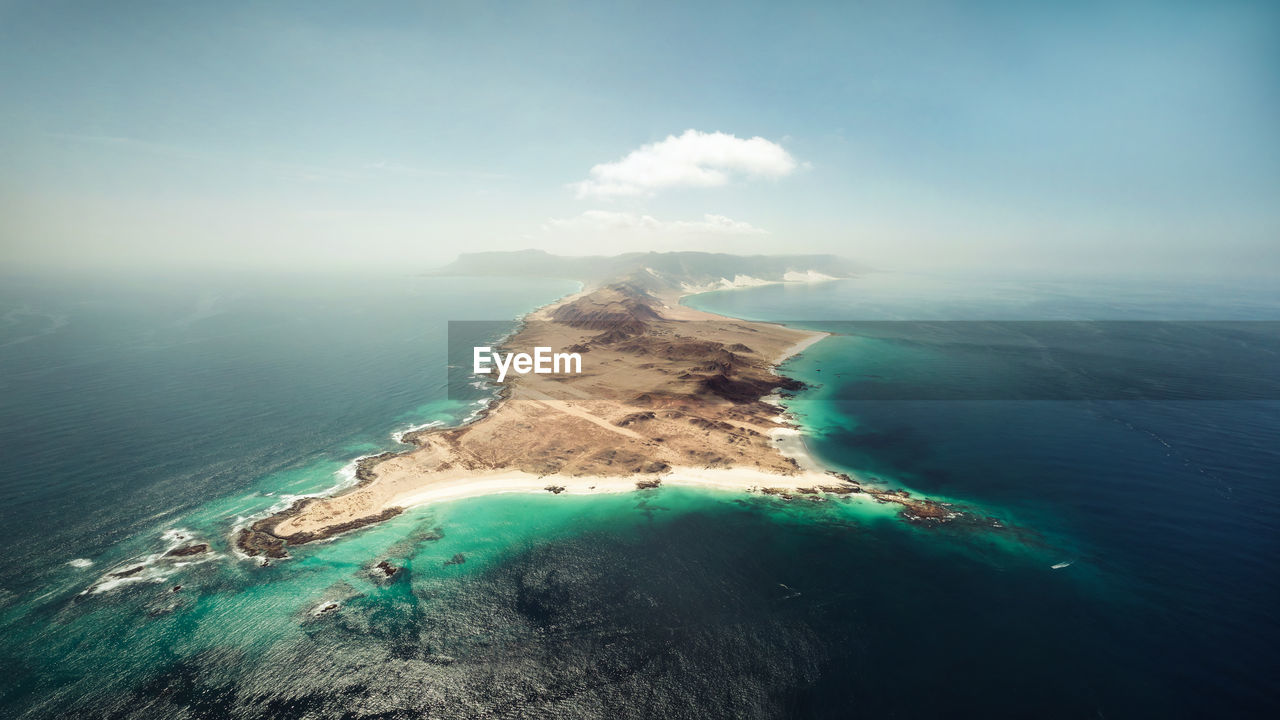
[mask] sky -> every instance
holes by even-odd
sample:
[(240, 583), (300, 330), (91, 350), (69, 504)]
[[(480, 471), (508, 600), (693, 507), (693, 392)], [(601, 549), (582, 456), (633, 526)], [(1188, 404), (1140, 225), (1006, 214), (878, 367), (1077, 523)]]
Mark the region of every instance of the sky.
[(843, 2), (837, 3), (545, 2), (82, 2), (0, 2), (0, 269), (426, 269), (467, 251), (537, 248), (569, 255), (684, 249), (753, 253), (833, 252), (884, 269), (960, 268), (1239, 273), (1276, 273), (1280, 262), (1280, 2)]

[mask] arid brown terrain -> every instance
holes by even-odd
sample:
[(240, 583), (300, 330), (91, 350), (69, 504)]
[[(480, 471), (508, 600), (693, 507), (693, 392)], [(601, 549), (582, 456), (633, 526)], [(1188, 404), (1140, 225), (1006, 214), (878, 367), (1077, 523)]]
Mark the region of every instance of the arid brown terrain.
[(944, 506), (885, 491), (865, 489), (845, 477), (805, 467), (780, 450), (772, 434), (788, 427), (767, 397), (776, 390), (798, 390), (802, 385), (775, 372), (778, 361), (823, 335), (766, 323), (746, 322), (689, 309), (676, 303), (677, 294), (661, 297), (632, 284), (618, 283), (584, 292), (532, 313), (503, 347), (511, 351), (531, 351), (537, 345), (582, 355), (582, 373), (508, 375), (496, 403), (477, 420), (461, 427), (418, 431), (403, 437), (414, 449), (363, 459), (357, 470), (358, 486), (330, 498), (310, 498), (239, 531), (237, 546), (248, 555), (286, 556), (286, 548), (390, 518), (407, 506), (477, 492), (583, 489), (618, 488), (619, 483), (649, 488), (676, 474), (710, 478), (707, 484), (724, 484), (727, 476), (740, 486), (778, 494), (875, 492), (879, 501), (901, 503), (913, 519), (943, 518), (949, 511)]

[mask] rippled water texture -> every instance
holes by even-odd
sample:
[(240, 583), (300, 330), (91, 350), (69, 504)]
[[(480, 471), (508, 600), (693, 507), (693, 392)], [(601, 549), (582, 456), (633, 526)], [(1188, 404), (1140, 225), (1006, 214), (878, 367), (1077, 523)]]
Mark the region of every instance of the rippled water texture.
[[(265, 567), (233, 557), (228, 540), (237, 523), (295, 495), (323, 491), (349, 476), (353, 457), (396, 447), (392, 433), (427, 421), (457, 422), (482, 396), (449, 399), (445, 384), (444, 322), (513, 317), (577, 287), (571, 283), (484, 280), (239, 278), (197, 283), (5, 284), (0, 299), (0, 435), (5, 451), (0, 660), (10, 681), (0, 689), (0, 714), (27, 717), (213, 718), (410, 717), (934, 717), (947, 714), (1007, 717), (1268, 716), (1276, 699), (1277, 631), (1280, 409), (1274, 401), (1121, 402), (1117, 401), (859, 400), (859, 382), (927, 376), (941, 387), (964, 381), (955, 343), (835, 336), (788, 363), (788, 371), (814, 386), (789, 402), (823, 461), (884, 483), (970, 505), (1008, 526), (986, 530), (911, 527), (880, 506), (852, 501), (815, 502), (673, 488), (603, 496), (506, 495), (417, 508), (384, 524), (297, 551), (293, 560)], [(804, 321), (814, 327), (849, 320), (1275, 320), (1280, 303), (1263, 291), (1189, 298), (1189, 290), (939, 280), (882, 276), (807, 287), (772, 287), (697, 296), (690, 305), (749, 318)], [(211, 543), (213, 554), (189, 565), (156, 558), (134, 579), (95, 594), (98, 580), (189, 540)]]

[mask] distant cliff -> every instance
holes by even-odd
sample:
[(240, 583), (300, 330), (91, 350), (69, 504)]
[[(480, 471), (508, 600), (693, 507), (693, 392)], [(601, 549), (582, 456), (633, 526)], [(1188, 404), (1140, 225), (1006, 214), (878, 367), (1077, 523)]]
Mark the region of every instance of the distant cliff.
[(452, 263), (429, 273), (436, 275), (552, 277), (581, 280), (591, 286), (624, 280), (647, 289), (709, 289), (717, 287), (736, 287), (784, 281), (811, 281), (817, 279), (849, 277), (867, 271), (865, 267), (833, 255), (762, 255), (744, 256), (705, 252), (629, 253), (613, 256), (557, 256), (538, 249), (506, 252), (486, 252), (462, 254)]

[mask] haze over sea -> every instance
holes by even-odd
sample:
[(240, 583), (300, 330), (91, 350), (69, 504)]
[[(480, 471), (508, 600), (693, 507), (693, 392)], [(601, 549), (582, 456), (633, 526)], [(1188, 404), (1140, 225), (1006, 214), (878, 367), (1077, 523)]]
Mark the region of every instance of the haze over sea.
[[(0, 563), (0, 715), (18, 717), (398, 717), (411, 711), (449, 717), (955, 716), (1077, 717), (1268, 716), (1277, 706), (1280, 586), (1280, 401), (1266, 382), (1257, 399), (1121, 400), (1098, 386), (1076, 400), (1015, 399), (1034, 368), (1027, 348), (1119, 388), (1136, 379), (1096, 372), (1131, 354), (1188, 364), (1205, 341), (1204, 325), (1174, 322), (1120, 344), (1104, 332), (1084, 348), (1073, 323), (1049, 324), (1012, 350), (964, 335), (981, 328), (936, 322), (890, 336), (837, 335), (788, 362), (787, 371), (813, 386), (787, 402), (809, 433), (811, 450), (831, 466), (980, 509), (1003, 529), (914, 528), (879, 507), (672, 488), (604, 496), (512, 495), (476, 498), (412, 510), (386, 523), (294, 552), (296, 558), (264, 568), (231, 554), (231, 530), (255, 513), (350, 479), (353, 458), (399, 447), (392, 434), (428, 422), (457, 423), (475, 410), (483, 392), (445, 387), (446, 321), (512, 318), (576, 289), (577, 283), (486, 278), (260, 276), (66, 282), (13, 278), (0, 285), (0, 489), (4, 494)], [(1280, 296), (1271, 288), (1021, 282), (877, 274), (846, 281), (703, 294), (685, 302), (712, 312), (849, 332), (848, 321), (1280, 321)], [(184, 565), (151, 557), (190, 539), (212, 544), (214, 556)], [(1280, 351), (1274, 330), (1235, 337), (1248, 357)], [(878, 387), (928, 387), (934, 397), (862, 399)], [(384, 558), (403, 570), (388, 582), (375, 579), (370, 566)], [(146, 570), (127, 579), (104, 576), (143, 560)], [(975, 386), (983, 392), (966, 399), (939, 399)]]

